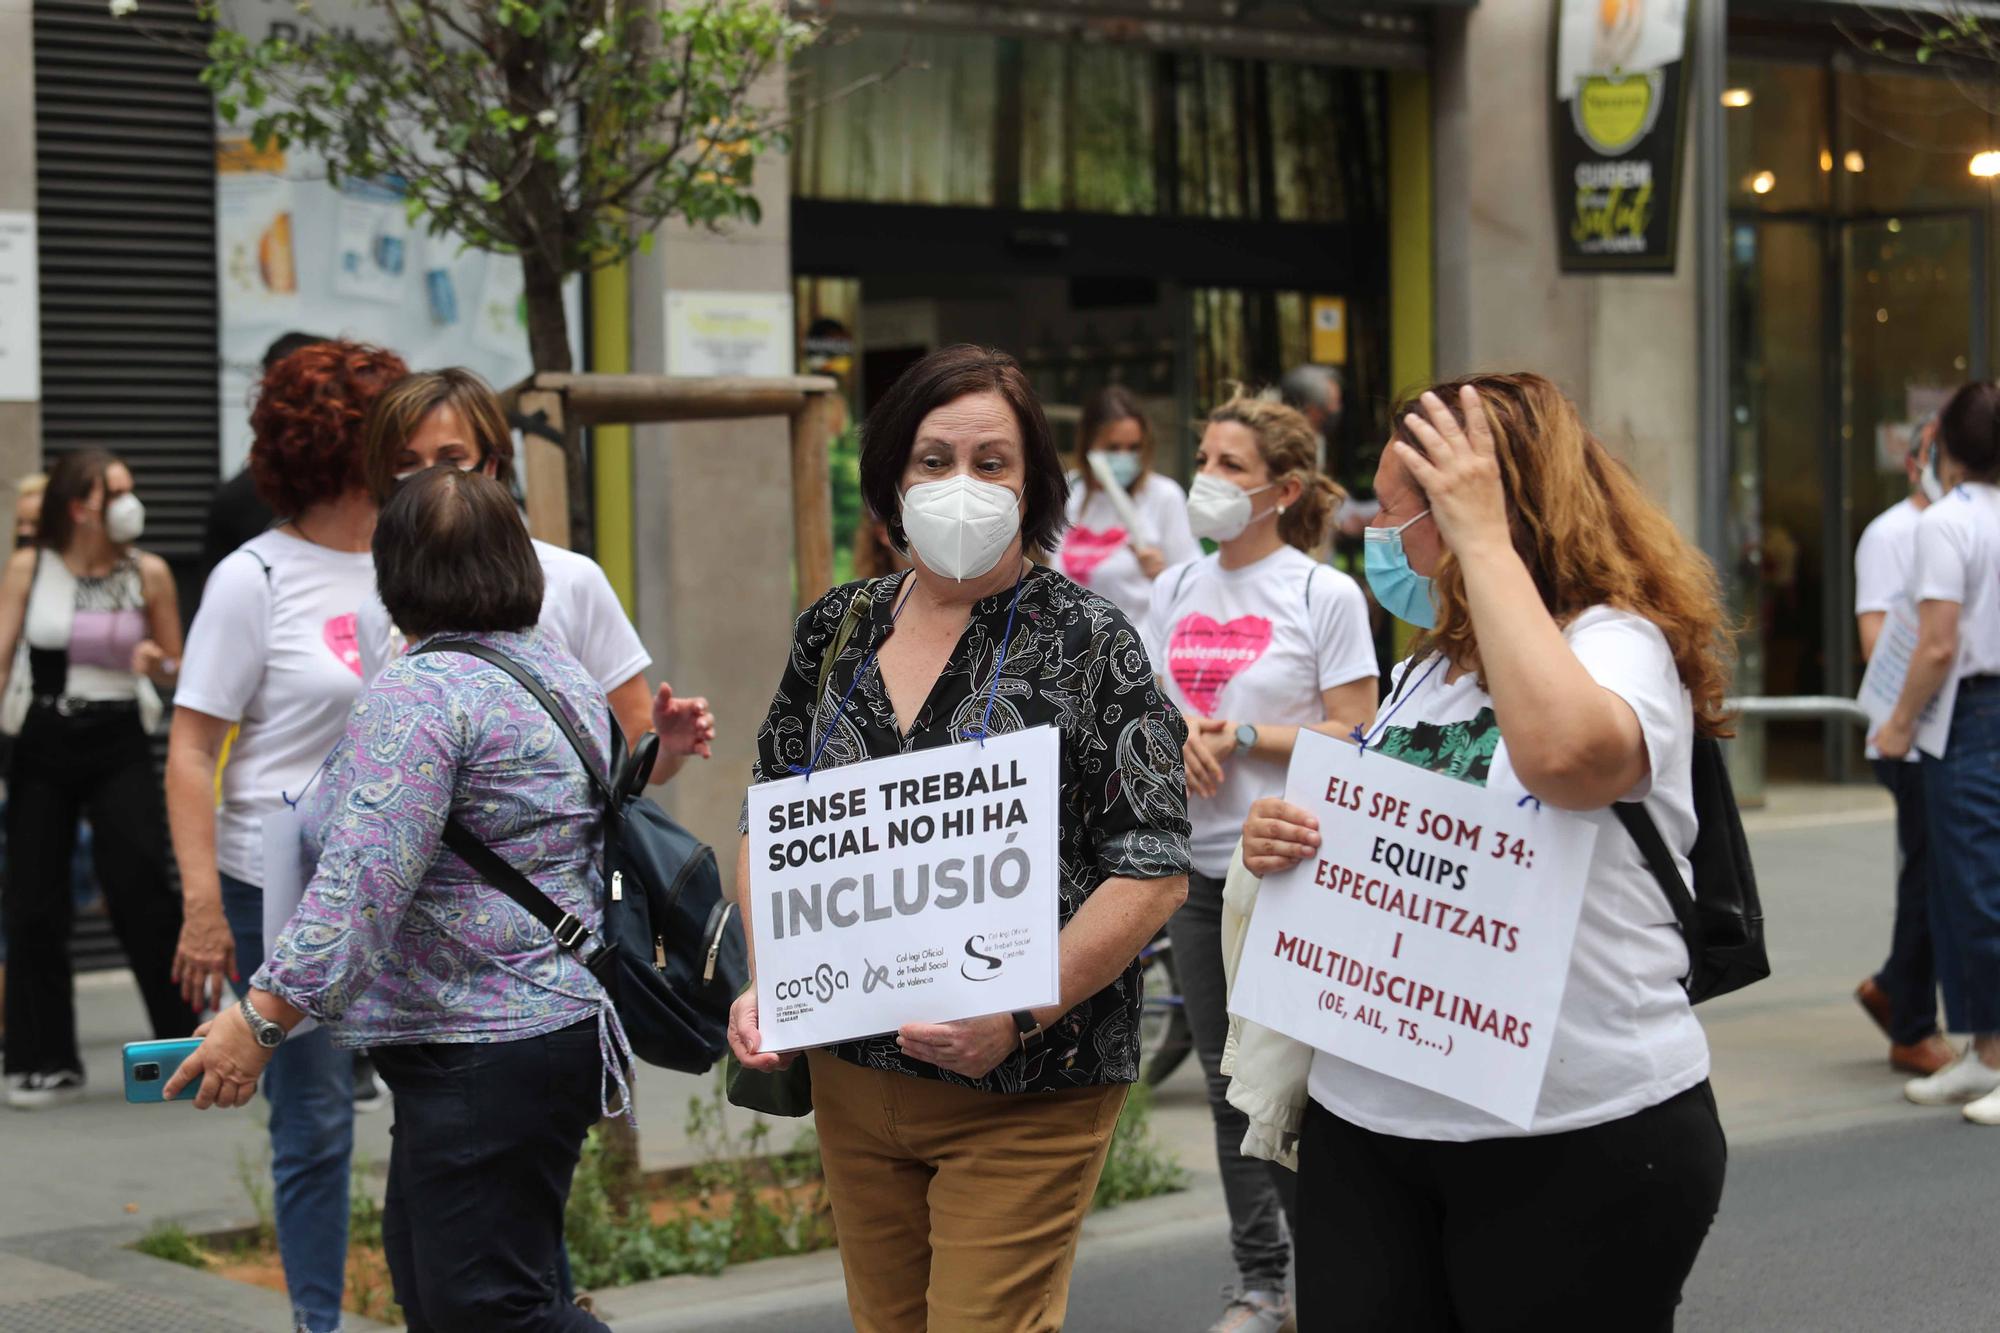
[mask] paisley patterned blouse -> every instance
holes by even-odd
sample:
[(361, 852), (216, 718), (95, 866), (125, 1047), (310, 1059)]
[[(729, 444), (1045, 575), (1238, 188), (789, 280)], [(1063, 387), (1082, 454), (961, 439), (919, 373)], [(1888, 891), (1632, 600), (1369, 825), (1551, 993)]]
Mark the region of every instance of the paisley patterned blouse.
[[(1039, 565), (1026, 573), (995, 692), (995, 666), (1015, 589), (976, 602), (966, 630), (907, 735), (901, 733), (879, 671), (873, 664), (857, 682), (856, 673), (885, 638), (907, 575), (890, 575), (869, 585), (868, 613), (827, 676), (827, 695), (815, 705), (813, 695), (824, 658), (861, 583), (833, 590), (800, 616), (785, 671), (757, 741), (753, 782), (780, 779), (805, 766), (821, 741), (820, 769), (975, 739), (991, 695), (991, 734), (1053, 724), (1061, 735), (1059, 862), (1060, 918), (1065, 925), (1097, 886), (1112, 878), (1158, 879), (1185, 875), (1190, 869), (1181, 715), (1159, 691), (1139, 635), (1115, 605)], [(901, 1054), (893, 1034), (835, 1046), (833, 1054), (860, 1065), (997, 1092), (1035, 1092), (1137, 1080), (1141, 983), (1136, 960), (1115, 982), (1056, 1021), (1034, 1053), (1012, 1055), (983, 1079), (972, 1081)]]
[[(252, 983), (333, 1026), (339, 1046), (495, 1042), (528, 1038), (564, 1028), (607, 1010), (602, 988), (574, 956), (556, 947), (549, 930), (440, 845), (449, 813), (594, 930), (601, 920), (600, 809), (573, 747), (537, 702), (499, 669), (466, 655), (404, 655), (364, 694), (303, 808), (308, 844), (319, 862), (300, 906)], [(556, 641), (536, 632), (465, 635), (507, 652), (542, 680), (596, 750), (590, 762), (606, 772), (610, 722), (604, 693)]]

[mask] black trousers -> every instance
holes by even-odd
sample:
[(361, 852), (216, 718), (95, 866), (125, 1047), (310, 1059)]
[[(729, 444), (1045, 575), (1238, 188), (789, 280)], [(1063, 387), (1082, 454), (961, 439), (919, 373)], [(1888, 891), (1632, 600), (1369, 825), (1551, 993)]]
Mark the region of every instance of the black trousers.
[(606, 1333), (606, 1326), (565, 1299), (561, 1274), (564, 1210), (585, 1133), (599, 1119), (601, 1063), (595, 1018), (551, 1034), (500, 1043), (391, 1045), (371, 1048), (372, 1059), (394, 1096), (394, 1125), (382, 1235), (395, 1293), (412, 1333)]
[(1895, 796), (1899, 861), (1890, 953), (1874, 979), (1891, 1000), (1890, 1038), (1895, 1044), (1912, 1045), (1938, 1033), (1938, 989), (1940, 974), (1933, 943), (1931, 879), (1932, 875), (1922, 763), (1876, 760), (1871, 764), (1877, 780)]
[(72, 865), (80, 814), (92, 820), (95, 867), (110, 918), (140, 990), (157, 1040), (191, 1035), (198, 1019), (169, 978), (183, 913), (168, 874), (162, 789), (136, 709), (93, 711), (66, 717), (38, 706), (31, 710), (13, 749), (8, 778), (6, 875), (0, 903), (8, 944), (6, 1073), (13, 1074), (83, 1071), (76, 1031), (70, 939), (73, 924)]
[(1613, 1122), (1567, 1133), (1460, 1143), (1404, 1139), (1360, 1129), (1309, 1102), (1300, 1134), (1298, 1326), (1305, 1333), (1480, 1333), (1585, 1328), (1651, 1333), (1671, 1330), (1682, 1288), (1717, 1211), (1725, 1175), (1726, 1145), (1710, 1086), (1705, 1082), (1655, 1106)]

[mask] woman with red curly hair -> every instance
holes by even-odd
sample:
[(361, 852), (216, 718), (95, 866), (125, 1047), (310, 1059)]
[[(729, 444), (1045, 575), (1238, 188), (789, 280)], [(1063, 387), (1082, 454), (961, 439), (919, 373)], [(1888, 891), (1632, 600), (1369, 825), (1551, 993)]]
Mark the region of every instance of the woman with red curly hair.
[[(1686, 883), (1697, 827), (1691, 764), (1696, 738), (1726, 735), (1727, 627), (1711, 566), (1584, 425), (1570, 400), (1540, 375), (1485, 375), (1436, 387), (1400, 412), (1375, 478), (1382, 509), (1367, 530), (1366, 576), (1384, 608), (1422, 631), (1365, 741), (1369, 751), (1520, 799), (1574, 812), (1598, 826), (1536, 1105), (1524, 1126), (1326, 1051), (1314, 1053), (1298, 1107), (1299, 1326), (1411, 1333), (1591, 1327), (1667, 1331), (1723, 1192), (1727, 1148), (1709, 1081), (1709, 1048), (1682, 984), (1690, 959), (1672, 909), (1638, 845), (1608, 807), (1638, 802)], [(1242, 839), (1246, 869), (1264, 876), (1321, 853), (1317, 820), (1302, 808), (1271, 798), (1253, 805)]]
[[(211, 573), (187, 641), (170, 738), (166, 783), (172, 837), (184, 884), (185, 916), (174, 974), (197, 1008), (220, 1003), (225, 982), (237, 990), (263, 962), (266, 820), (300, 799), (339, 738), (363, 683), (355, 630), (358, 610), (375, 592), (371, 543), (377, 508), (362, 468), (364, 422), (375, 397), (409, 371), (394, 353), (363, 344), (333, 340), (297, 350), (266, 371), (252, 412), (251, 471), (259, 496), (283, 521), (222, 560)], [(340, 1327), (347, 1235), (352, 1109), (352, 1061), (321, 1029), (285, 1041), (266, 1071), (278, 1240), (298, 1329), (327, 1333)], [(214, 777), (230, 727), (238, 728), (223, 775), (221, 810), (214, 805)]]

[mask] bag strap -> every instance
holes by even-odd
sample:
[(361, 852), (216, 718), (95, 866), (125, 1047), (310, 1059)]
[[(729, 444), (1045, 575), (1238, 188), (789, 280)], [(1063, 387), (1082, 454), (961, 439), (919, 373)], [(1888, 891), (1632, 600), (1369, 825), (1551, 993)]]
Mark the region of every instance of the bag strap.
[(824, 696), (834, 665), (843, 652), (872, 602), (875, 582), (871, 580), (858, 589), (850, 599), (835, 637), (823, 656), (814, 701), (815, 712)]
[[(608, 781), (596, 772), (591, 763), (589, 748), (567, 714), (547, 688), (524, 666), (504, 651), (470, 640), (435, 640), (414, 651), (416, 655), (450, 652), (466, 654), (484, 661), (504, 672), (530, 693), (550, 716), (572, 745), (592, 785), (609, 809), (616, 804)], [(614, 717), (612, 732), (615, 750), (620, 733)]]
[[(551, 931), (559, 947), (576, 954), (589, 966), (593, 957), (578, 952), (593, 936), (581, 920), (562, 908), (454, 816), (447, 817), (441, 840), (493, 887), (501, 891)], [(569, 718), (551, 694), (527, 669), (505, 652), (468, 640), (437, 640), (416, 649), (413, 655), (452, 652), (473, 656), (503, 671), (529, 692), (549, 714), (573, 746), (592, 785), (611, 807), (611, 790), (590, 765), (588, 749)], [(612, 735), (618, 735), (615, 717)]]
[(1642, 802), (1615, 802), (1611, 809), (1634, 841), (1672, 908), (1689, 955), (1689, 972), (1682, 985), (1692, 979), (1697, 963), (1696, 954), (1701, 946), (1701, 932), (1694, 899), (1682, 877), (1655, 821)]

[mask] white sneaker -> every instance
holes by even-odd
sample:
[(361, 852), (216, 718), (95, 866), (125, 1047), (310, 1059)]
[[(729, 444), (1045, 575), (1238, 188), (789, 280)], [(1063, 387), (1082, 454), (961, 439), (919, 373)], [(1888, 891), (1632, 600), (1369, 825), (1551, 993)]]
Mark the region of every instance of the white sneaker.
[(1219, 1320), (1211, 1326), (1209, 1333), (1276, 1333), (1293, 1326), (1289, 1297), (1284, 1291), (1264, 1290), (1249, 1290), (1236, 1295), (1230, 1302)]
[(62, 1070), (51, 1073), (31, 1073), (19, 1076), (8, 1088), (7, 1099), (10, 1106), (19, 1109), (41, 1109), (78, 1100), (83, 1096), (84, 1076), (80, 1071)]
[(2000, 1089), (1963, 1106), (1962, 1113), (1965, 1119), (1973, 1123), (1985, 1125), (2000, 1126)]
[(1980, 1060), (1973, 1043), (1969, 1043), (1959, 1059), (1935, 1074), (1907, 1082), (1903, 1093), (1908, 1100), (1919, 1105), (1941, 1106), (1973, 1102), (2000, 1089), (2000, 1070), (1989, 1067)]

